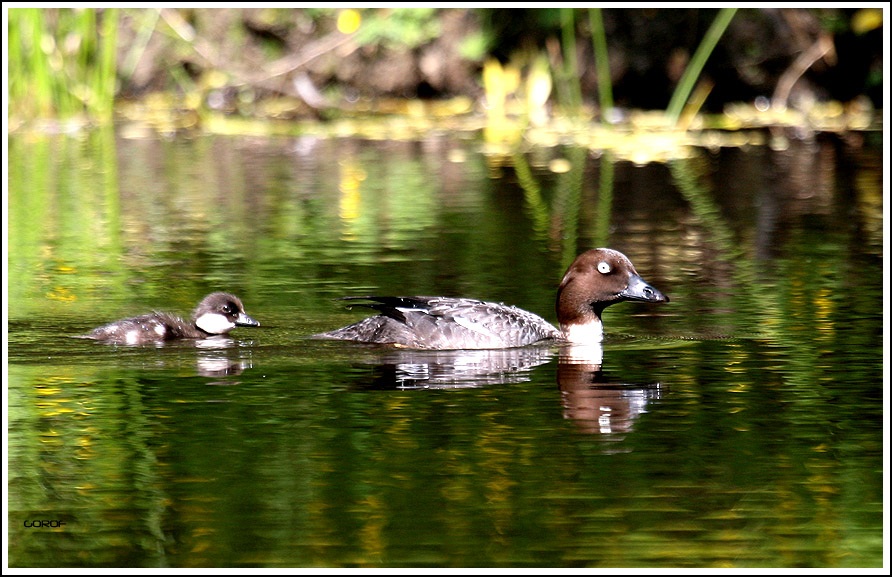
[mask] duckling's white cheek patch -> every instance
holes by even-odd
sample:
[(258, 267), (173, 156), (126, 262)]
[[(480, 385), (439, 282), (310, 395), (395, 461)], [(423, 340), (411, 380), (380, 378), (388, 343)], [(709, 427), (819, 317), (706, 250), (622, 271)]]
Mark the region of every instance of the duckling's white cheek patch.
[(166, 329), (164, 325), (160, 323), (155, 324), (154, 332), (160, 337), (164, 337), (166, 334)]
[(215, 313), (206, 313), (196, 319), (195, 324), (202, 330), (211, 334), (223, 334), (233, 329), (235, 326), (229, 319), (222, 315)]
[(611, 268), (610, 264), (604, 261), (602, 261), (598, 263), (597, 268), (598, 271), (603, 274), (607, 274), (611, 272), (612, 268)]

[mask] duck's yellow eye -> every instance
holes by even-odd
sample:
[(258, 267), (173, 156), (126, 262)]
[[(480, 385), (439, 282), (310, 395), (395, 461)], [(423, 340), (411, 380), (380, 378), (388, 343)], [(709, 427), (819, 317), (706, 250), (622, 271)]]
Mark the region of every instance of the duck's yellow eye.
[(611, 268), (610, 264), (604, 261), (602, 261), (598, 263), (597, 268), (598, 271), (603, 274), (607, 274), (611, 272)]

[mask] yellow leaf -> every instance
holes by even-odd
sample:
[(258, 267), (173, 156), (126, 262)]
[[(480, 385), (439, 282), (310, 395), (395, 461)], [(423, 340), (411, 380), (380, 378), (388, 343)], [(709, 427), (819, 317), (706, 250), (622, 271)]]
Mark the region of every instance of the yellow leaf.
[(356, 31), (359, 27), (361, 23), (361, 15), (356, 9), (347, 9), (340, 12), (337, 19), (337, 27), (340, 32), (346, 34), (350, 34)]
[(881, 9), (876, 8), (860, 9), (853, 15), (851, 23), (852, 29), (856, 34), (864, 34), (883, 25), (883, 13)]

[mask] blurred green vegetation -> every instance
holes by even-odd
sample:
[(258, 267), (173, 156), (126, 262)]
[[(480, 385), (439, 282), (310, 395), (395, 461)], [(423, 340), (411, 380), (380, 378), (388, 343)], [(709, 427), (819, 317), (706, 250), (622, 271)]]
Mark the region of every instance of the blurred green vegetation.
[[(791, 96), (787, 90), (808, 72), (815, 72), (807, 88), (821, 101), (835, 98), (834, 86), (848, 86), (839, 99), (855, 101), (856, 129), (866, 124), (858, 113), (873, 113), (862, 97), (882, 86), (881, 52), (872, 53), (883, 24), (882, 9), (642, 10), (555, 8), (530, 9), (338, 8), (284, 9), (13, 8), (9, 10), (9, 109), (13, 128), (37, 119), (75, 119), (102, 123), (116, 118), (179, 130), (197, 127), (234, 132), (259, 130), (239, 123), (238, 119), (299, 121), (397, 114), (418, 118), (474, 118), (473, 122), (448, 126), (453, 129), (479, 128), (478, 119), (516, 124), (519, 129), (558, 123), (563, 116), (602, 124), (635, 123), (628, 109), (663, 110), (663, 128), (702, 129), (707, 122), (693, 120), (705, 103), (753, 103), (755, 91), (774, 95), (778, 107), (754, 110), (764, 123), (789, 124), (811, 120), (807, 115), (788, 115)], [(776, 47), (762, 37), (791, 29), (814, 46), (792, 45), (786, 36), (777, 36)], [(496, 83), (486, 81), (486, 70), (495, 61), (504, 71)], [(221, 128), (222, 119), (232, 119), (235, 124)], [(733, 20), (738, 29), (729, 39)]]
[(116, 59), (118, 20), (118, 9), (70, 9), (48, 10), (37, 8), (10, 9), (9, 18), (9, 90), (11, 114), (28, 117), (58, 116), (62, 118), (85, 115), (98, 120), (111, 119), (114, 104), (117, 68)]
[(407, 8), (386, 12), (367, 12), (368, 16), (362, 19), (357, 13), (357, 22), (356, 39), (362, 45), (404, 46), (413, 49), (440, 36), (441, 29), (436, 10), (432, 8)]

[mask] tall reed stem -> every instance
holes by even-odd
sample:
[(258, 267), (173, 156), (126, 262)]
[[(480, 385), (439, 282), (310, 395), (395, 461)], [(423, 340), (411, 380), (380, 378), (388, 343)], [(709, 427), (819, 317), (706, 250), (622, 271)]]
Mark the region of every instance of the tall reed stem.
[(589, 10), (590, 23), (598, 84), (598, 92), (601, 118), (603, 122), (605, 117), (614, 106), (611, 76), (610, 72), (608, 50), (601, 9), (595, 8)]
[(684, 107), (708, 59), (736, 12), (737, 8), (726, 8), (721, 9), (705, 35), (694, 55), (685, 70), (679, 83), (674, 92), (666, 111), (667, 118), (672, 125), (676, 125)]

